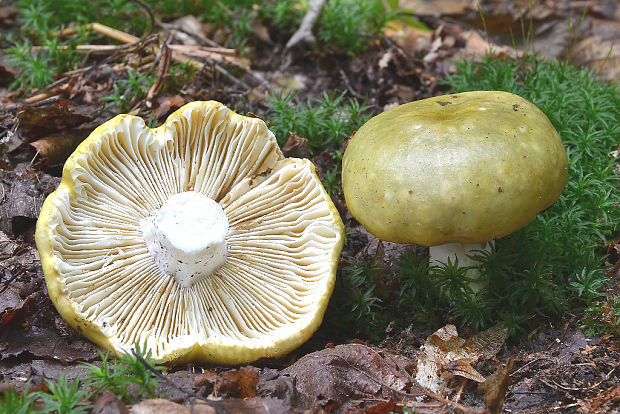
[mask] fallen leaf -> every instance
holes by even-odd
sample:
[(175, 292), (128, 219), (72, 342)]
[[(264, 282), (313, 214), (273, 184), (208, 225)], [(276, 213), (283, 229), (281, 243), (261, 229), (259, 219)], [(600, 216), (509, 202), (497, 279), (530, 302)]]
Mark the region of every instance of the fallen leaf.
[(218, 396), (224, 396), (228, 398), (242, 398), (242, 399), (254, 397), (257, 395), (257, 386), (259, 378), (257, 369), (248, 365), (247, 367), (242, 367), (237, 370), (226, 371), (220, 374), (215, 383), (215, 394)]
[(178, 95), (174, 95), (172, 96), (162, 96), (157, 99), (157, 105), (153, 112), (153, 119), (158, 119), (166, 115), (179, 108), (185, 104), (185, 100), (182, 96)]
[(68, 130), (61, 133), (56, 133), (48, 135), (29, 144), (35, 148), (40, 155), (48, 159), (49, 164), (59, 164), (64, 162), (74, 151), (81, 141), (82, 142), (88, 134), (82, 131), (72, 130)]
[(38, 273), (39, 256), (35, 249), (28, 245), (11, 240), (6, 234), (0, 231), (0, 262), (2, 263), (0, 277), (0, 333), (12, 323), (21, 320), (35, 302), (35, 298), (40, 295), (43, 279)]
[(292, 132), (289, 132), (289, 137), (285, 145), (282, 149), (282, 151), (285, 157), (305, 158), (309, 158), (308, 143), (307, 139), (299, 136)]
[(506, 341), (508, 330), (500, 325), (496, 325), (488, 329), (480, 332), (479, 332), (466, 340), (463, 346), (471, 353), (478, 354), (481, 358), (486, 359), (490, 358), (498, 353), (501, 349)]
[(396, 412), (398, 410), (398, 406), (395, 402), (390, 400), (386, 402), (380, 402), (364, 407), (364, 414), (388, 414)]
[(115, 394), (108, 390), (104, 390), (96, 399), (93, 407), (90, 412), (92, 414), (129, 414), (129, 409)]
[(604, 391), (604, 392), (597, 396), (587, 400), (579, 400), (578, 403), (580, 408), (580, 412), (591, 413), (608, 413), (617, 412), (620, 408), (620, 386), (616, 385)]
[(479, 385), (479, 388), (485, 392), (484, 399), (487, 408), (491, 414), (496, 414), (501, 413), (507, 389), (510, 383), (510, 374), (514, 365), (514, 361), (512, 358), (507, 361), (506, 365), (499, 366), (495, 372), (484, 382)]
[(462, 32), (462, 37), (465, 39), (466, 45), (463, 50), (463, 55), (469, 58), (476, 57), (482, 57), (490, 53), (494, 55), (516, 57), (516, 52), (514, 48), (507, 46), (499, 45), (495, 43), (489, 43), (488, 39), (480, 35), (480, 33), (474, 30), (470, 30)]
[(99, 358), (97, 351), (102, 350), (85, 339), (82, 339), (80, 335), (71, 330), (67, 330), (72, 334), (67, 336), (61, 336), (57, 329), (51, 326), (43, 327), (35, 325), (25, 329), (20, 327), (11, 329), (0, 337), (0, 360), (13, 357), (27, 356), (39, 359), (46, 359), (58, 361), (64, 364), (81, 361), (93, 361)]
[(617, 44), (617, 40), (604, 40), (601, 36), (595, 35), (581, 40), (575, 44), (570, 55), (571, 63), (577, 66), (587, 66), (595, 70), (604, 79), (612, 81), (620, 81), (620, 48)]
[(39, 138), (64, 129), (78, 126), (93, 119), (92, 109), (87, 106), (82, 106), (75, 105), (66, 99), (61, 98), (56, 101), (47, 105), (36, 106), (34, 105), (22, 105), (18, 111), (19, 123), (19, 127), (22, 135), (28, 142), (32, 142)]
[(330, 405), (337, 410), (345, 404), (357, 400), (393, 399), (395, 401), (402, 401), (419, 394), (413, 389), (410, 373), (413, 368), (413, 362), (407, 358), (379, 348), (373, 348), (360, 344), (348, 344), (326, 349), (309, 354), (303, 357), (293, 365), (283, 370), (280, 375), (292, 377), (295, 381), (295, 385), (311, 407), (325, 407)]
[[(400, 21), (390, 21), (384, 32), (384, 34), (392, 39), (399, 46), (411, 55), (415, 55), (423, 53), (429, 50), (432, 31), (430, 30), (410, 25)], [(380, 61), (379, 67), (387, 67), (386, 63)], [(392, 58), (384, 55), (381, 60), (388, 59)], [(390, 51), (389, 48), (386, 53)]]
[(474, 336), (467, 340), (460, 338), (454, 325), (447, 325), (432, 334), (421, 348), (421, 354), (418, 360), (416, 376), (416, 381), (422, 386), (434, 392), (443, 394), (448, 388), (448, 381), (455, 375), (473, 380), (477, 382), (482, 382), (486, 379), (473, 367), (480, 358), (489, 358), (499, 351), (505, 340), (507, 331), (499, 326), (495, 326)]
[[(44, 199), (58, 186), (61, 179), (35, 171), (27, 164), (21, 163), (12, 171), (0, 170), (0, 218), (0, 230), (13, 237), (22, 236), (27, 240), (31, 237)], [(24, 235), (29, 231), (28, 238)]]
[(12, 19), (16, 17), (18, 12), (16, 7), (13, 5), (3, 5), (1, 6), (0, 7), (0, 22), (7, 22)]
[(170, 32), (171, 36), (170, 43), (189, 45), (198, 45), (198, 39), (202, 40), (206, 37), (202, 27), (202, 22), (195, 16), (191, 15), (187, 15), (176, 19), (171, 22)]

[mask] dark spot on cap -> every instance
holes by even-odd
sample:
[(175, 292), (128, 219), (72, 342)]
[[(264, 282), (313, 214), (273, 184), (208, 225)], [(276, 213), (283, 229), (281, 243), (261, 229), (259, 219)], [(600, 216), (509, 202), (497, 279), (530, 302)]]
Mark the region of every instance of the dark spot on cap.
[(513, 111), (518, 111), (519, 105), (517, 104), (513, 104), (512, 109), (513, 107)]
[(451, 102), (443, 101), (437, 101), (438, 104), (442, 106), (447, 106), (445, 105), (451, 104)]
[(504, 191), (502, 187), (498, 187), (498, 192), (501, 193)]
[(409, 189), (411, 190), (408, 190), (408, 192), (410, 195), (413, 194), (413, 190)]

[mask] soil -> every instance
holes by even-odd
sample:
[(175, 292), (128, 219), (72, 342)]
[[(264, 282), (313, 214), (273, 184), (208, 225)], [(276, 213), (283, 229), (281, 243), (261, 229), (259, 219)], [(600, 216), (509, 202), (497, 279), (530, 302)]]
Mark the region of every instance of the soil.
[[(385, 413), (415, 406), (415, 412), (516, 412), (537, 413), (560, 412), (620, 412), (620, 336), (587, 336), (579, 327), (580, 314), (567, 314), (560, 320), (551, 320), (509, 347), (498, 332), (486, 333), (487, 345), (471, 348), (476, 339), (461, 340), (451, 325), (440, 327), (411, 326), (400, 332), (387, 331), (379, 343), (338, 336), (330, 327), (321, 327), (311, 340), (284, 358), (258, 361), (248, 366), (224, 367), (191, 364), (166, 370), (156, 394), (163, 397), (134, 405), (134, 410), (183, 412), (188, 406), (195, 412), (360, 412)], [(25, 95), (0, 87), (0, 247), (0, 389), (40, 385), (43, 379), (64, 375), (71, 379), (86, 372), (83, 362), (98, 362), (100, 349), (67, 326), (50, 302), (34, 240), (34, 227), (44, 198), (59, 185), (63, 161), (91, 130), (115, 114), (99, 101), (110, 93), (119, 73), (111, 68), (116, 64), (128, 64), (130, 57), (103, 57), (92, 68), (66, 76), (47, 88)], [(269, 107), (265, 97), (286, 85), (301, 85), (296, 90), (298, 103), (320, 96), (325, 91), (346, 91), (347, 95), (366, 99), (376, 113), (394, 105), (444, 93), (440, 79), (456, 70), (452, 60), (460, 55), (472, 58), (488, 49), (491, 39), (495, 54), (514, 55), (508, 28), (521, 40), (518, 2), (488, 1), (481, 4), (489, 37), (483, 33), (478, 11), (467, 1), (426, 2), (414, 0), (405, 2), (432, 31), (426, 32), (395, 26), (375, 40), (368, 52), (352, 57), (306, 45), (285, 51), (286, 39), (273, 34), (271, 41), (253, 43), (247, 66), (240, 60), (217, 65), (207, 59), (201, 73), (180, 91), (157, 93), (134, 104), (129, 112), (162, 122), (168, 114), (189, 101), (215, 99), (242, 113), (252, 112), (263, 119)], [(536, 42), (516, 47), (530, 47), (554, 58), (570, 53), (573, 63), (595, 67), (607, 80), (620, 81), (620, 61), (617, 47), (606, 57), (608, 64), (601, 67), (601, 51), (610, 42), (620, 39), (620, 8), (612, 2), (572, 2), (546, 1), (528, 10), (525, 3), (526, 19), (531, 19)], [(353, 221), (341, 196), (333, 199), (346, 223), (359, 229), (359, 236), (344, 247), (346, 255), (377, 251), (380, 242)], [(438, 392), (422, 387), (416, 378), (421, 362), (432, 358), (444, 384)], [(109, 392), (98, 394), (93, 412), (123, 412), (129, 408)], [(10, 5), (0, 7), (0, 23), (5, 31), (15, 31), (15, 14)], [(325, 152), (312, 157), (321, 177), (336, 162)], [(383, 244), (386, 260), (394, 260), (405, 250), (417, 247)], [(146, 44), (130, 50), (131, 60), (157, 54)], [(307, 155), (307, 149), (293, 138), (284, 152), (295, 156)], [(16, 73), (0, 57), (0, 79), (12, 78)], [(568, 20), (578, 21), (583, 13), (585, 17), (578, 31), (568, 32)], [(481, 338), (465, 331), (464, 338)], [(583, 3), (592, 3), (584, 13)]]

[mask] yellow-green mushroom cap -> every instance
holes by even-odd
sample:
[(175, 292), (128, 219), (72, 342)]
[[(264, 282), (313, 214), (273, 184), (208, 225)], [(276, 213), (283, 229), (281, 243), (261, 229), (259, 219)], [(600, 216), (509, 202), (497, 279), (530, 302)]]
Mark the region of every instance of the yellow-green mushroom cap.
[(372, 233), (383, 240), (432, 246), (453, 243), (480, 243), (510, 234), (529, 223), (538, 213), (552, 205), (561, 193), (567, 180), (568, 160), (561, 139), (546, 116), (532, 103), (514, 94), (492, 91), (476, 91), (436, 97), (401, 105), (377, 115), (364, 124), (351, 139), (343, 156), (342, 181), (347, 207), (355, 218)]
[(238, 115), (216, 101), (189, 103), (171, 115), (162, 126), (150, 130), (141, 118), (121, 114), (97, 128), (66, 161), (60, 187), (45, 200), (37, 225), (36, 239), (50, 296), (61, 316), (74, 328), (102, 347), (117, 353), (129, 352), (136, 342), (147, 347), (158, 360), (178, 362), (188, 361), (236, 364), (285, 354), (306, 341), (319, 326), (334, 285), (337, 262), (344, 239), (344, 228), (338, 213), (321, 184), (310, 161), (283, 157), (274, 137), (262, 120)]

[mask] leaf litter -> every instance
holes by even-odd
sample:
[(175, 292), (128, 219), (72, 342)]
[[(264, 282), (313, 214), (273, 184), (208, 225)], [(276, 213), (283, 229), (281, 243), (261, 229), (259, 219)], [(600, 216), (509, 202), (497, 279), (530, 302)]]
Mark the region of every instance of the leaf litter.
[[(550, 324), (510, 349), (504, 345), (506, 331), (498, 327), (461, 338), (452, 324), (430, 333), (411, 329), (396, 333), (388, 332), (380, 347), (333, 338), (344, 343), (334, 346), (320, 337), (296, 351), (285, 361), (259, 361), (253, 365), (233, 368), (191, 365), (168, 370), (155, 394), (167, 399), (150, 399), (128, 406), (106, 391), (95, 398), (93, 412), (143, 413), (176, 412), (360, 412), (385, 413), (407, 408), (420, 413), (458, 412), (545, 411), (617, 412), (620, 408), (620, 352), (617, 337), (586, 337), (570, 318), (559, 327)], [(69, 74), (39, 94), (23, 100), (3, 89), (0, 93), (0, 265), (0, 380), (7, 386), (21, 390), (29, 378), (35, 385), (65, 374), (70, 380), (87, 372), (81, 361), (98, 361), (100, 349), (73, 331), (58, 315), (49, 300), (33, 237), (35, 224), (42, 201), (58, 184), (62, 161), (94, 127), (114, 114), (96, 102), (110, 93), (119, 70), (119, 58), (126, 67), (150, 56), (160, 57), (151, 40), (118, 50), (90, 70)], [(198, 80), (185, 84), (182, 93), (160, 93), (150, 101), (135, 102), (132, 111), (156, 123), (189, 100), (214, 99), (263, 115), (270, 82), (274, 87), (286, 79), (303, 81), (296, 89), (303, 99), (319, 96), (322, 91), (346, 88), (353, 97), (369, 96), (367, 103), (380, 109), (436, 94), (441, 90), (437, 79), (455, 69), (450, 60), (457, 55), (472, 56), (492, 48), (499, 57), (515, 53), (505, 40), (513, 29), (518, 48), (528, 48), (527, 39), (520, 33), (522, 10), (517, 2), (498, 2), (494, 10), (484, 10), (489, 37), (469, 28), (483, 25), (473, 3), (457, 0), (434, 5), (429, 10), (427, 1), (404, 1), (431, 30), (395, 24), (388, 29), (379, 50), (345, 60), (313, 51), (293, 54), (291, 59), (277, 63), (273, 54), (258, 54), (252, 63), (225, 48), (201, 48), (198, 44), (208, 40), (198, 24), (191, 30), (176, 30), (173, 51), (190, 55), (202, 70)], [(572, 62), (592, 67), (608, 79), (618, 80), (617, 59), (618, 19), (598, 3), (584, 10), (576, 1), (568, 15), (555, 0), (527, 11), (536, 32), (535, 47), (560, 59), (569, 49)], [(392, 261), (390, 244), (383, 245), (369, 233), (360, 231), (358, 246), (377, 253), (381, 260)], [(292, 134), (284, 150), (292, 155), (308, 157), (307, 140)], [(10, 25), (16, 13), (14, 6), (0, 6), (0, 22)], [(0, 60), (1, 88), (17, 74)], [(336, 162), (324, 153), (316, 164), (325, 171)], [(574, 33), (566, 31), (569, 19), (576, 28), (582, 14), (585, 18)], [(619, 245), (609, 247), (617, 270)], [(307, 59), (315, 60), (319, 71), (308, 70)], [(331, 74), (329, 67), (340, 68)]]

